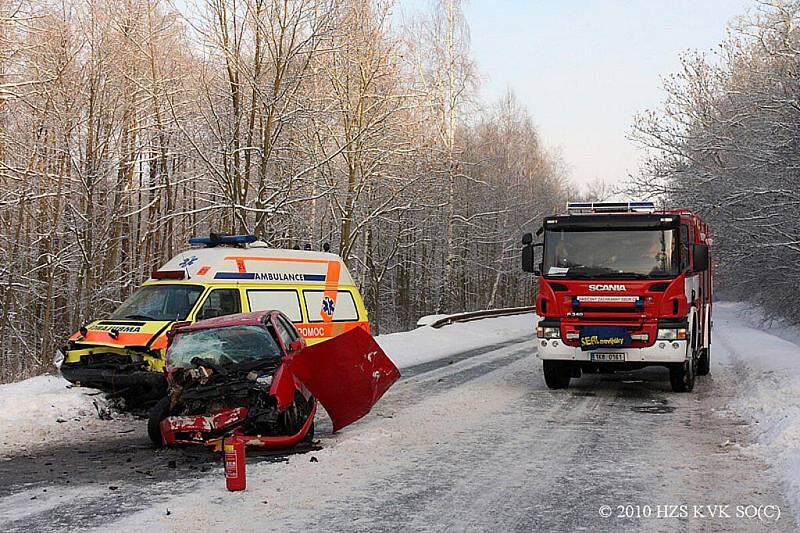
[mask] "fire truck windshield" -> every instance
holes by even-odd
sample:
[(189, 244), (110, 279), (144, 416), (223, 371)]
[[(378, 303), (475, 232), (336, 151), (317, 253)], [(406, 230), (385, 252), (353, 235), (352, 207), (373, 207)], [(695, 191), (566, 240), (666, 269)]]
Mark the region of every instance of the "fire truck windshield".
[(543, 274), (548, 277), (583, 279), (591, 278), (606, 279), (669, 278), (678, 274), (677, 248), (675, 234), (675, 230), (647, 229), (635, 229), (628, 227), (623, 229), (581, 230), (574, 229), (562, 230), (547, 230), (545, 234), (545, 245), (543, 263)]

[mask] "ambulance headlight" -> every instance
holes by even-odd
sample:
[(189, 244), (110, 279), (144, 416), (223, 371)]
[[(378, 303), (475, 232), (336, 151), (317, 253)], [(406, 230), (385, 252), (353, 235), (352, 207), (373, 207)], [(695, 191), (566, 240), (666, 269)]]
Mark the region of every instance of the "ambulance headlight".
[(658, 340), (666, 340), (670, 341), (679, 340), (686, 340), (687, 332), (686, 328), (680, 328), (676, 329), (658, 329)]
[(559, 339), (561, 336), (559, 327), (543, 327), (539, 326), (537, 329), (537, 338), (554, 339)]
[(62, 349), (57, 349), (53, 357), (53, 363), (56, 368), (60, 370), (64, 362), (66, 357)]

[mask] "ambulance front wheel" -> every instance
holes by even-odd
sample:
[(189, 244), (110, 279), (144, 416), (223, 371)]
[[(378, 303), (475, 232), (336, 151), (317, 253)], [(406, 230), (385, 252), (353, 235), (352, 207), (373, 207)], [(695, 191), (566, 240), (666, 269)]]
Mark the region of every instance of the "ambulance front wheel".
[(158, 401), (151, 409), (149, 412), (147, 428), (149, 438), (150, 438), (154, 445), (159, 448), (163, 446), (162, 434), (160, 424), (169, 415), (170, 401), (170, 396), (165, 396)]
[(571, 363), (567, 362), (550, 360), (543, 360), (543, 372), (546, 385), (551, 389), (563, 389), (568, 387), (572, 376), (572, 372)]

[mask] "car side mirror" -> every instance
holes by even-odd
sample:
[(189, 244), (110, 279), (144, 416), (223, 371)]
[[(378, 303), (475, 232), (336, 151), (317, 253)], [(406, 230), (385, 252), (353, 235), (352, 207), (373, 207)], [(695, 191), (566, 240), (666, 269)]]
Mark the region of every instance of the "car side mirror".
[(290, 352), (294, 352), (298, 351), (303, 348), (303, 341), (298, 339), (290, 343), (288, 348)]
[(702, 272), (708, 270), (709, 264), (709, 249), (708, 245), (702, 244), (692, 244), (693, 270), (696, 272)]
[(533, 241), (533, 235), (530, 233), (524, 233), (522, 237), (522, 244), (525, 246), (530, 245)]

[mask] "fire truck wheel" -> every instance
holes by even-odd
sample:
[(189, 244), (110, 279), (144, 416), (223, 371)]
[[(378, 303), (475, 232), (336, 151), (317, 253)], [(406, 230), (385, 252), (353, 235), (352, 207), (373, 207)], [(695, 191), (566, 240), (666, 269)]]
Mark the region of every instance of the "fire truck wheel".
[(702, 376), (708, 375), (710, 371), (710, 348), (706, 348), (701, 350), (697, 365), (697, 375)]
[(670, 379), (673, 392), (691, 392), (694, 386), (697, 363), (697, 359), (693, 357), (683, 363), (676, 363), (671, 365), (669, 369), (670, 373)]
[(543, 371), (546, 384), (550, 389), (560, 389), (567, 388), (570, 382), (572, 373), (572, 369), (570, 364), (559, 361), (547, 360), (543, 360)]
[(165, 396), (154, 405), (149, 412), (147, 428), (148, 435), (155, 447), (159, 448), (163, 446), (162, 436), (160, 426), (161, 421), (165, 419), (169, 414), (170, 400), (170, 396)]

